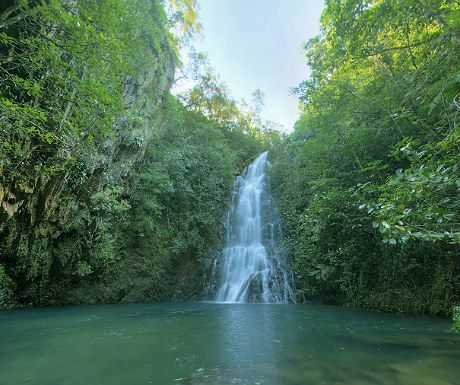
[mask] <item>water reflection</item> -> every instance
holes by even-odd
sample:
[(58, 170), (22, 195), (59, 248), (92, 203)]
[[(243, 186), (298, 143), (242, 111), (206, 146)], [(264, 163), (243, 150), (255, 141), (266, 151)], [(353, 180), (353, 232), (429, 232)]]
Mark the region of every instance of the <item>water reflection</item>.
[(219, 366), (228, 368), (233, 381), (262, 381), (267, 379), (267, 372), (275, 372), (279, 359), (277, 347), (281, 342), (276, 334), (274, 327), (272, 307), (278, 305), (236, 304), (231, 306), (225, 305), (216, 305), (219, 309), (219, 328), (223, 338), (219, 342), (222, 352), (219, 362)]
[(0, 312), (0, 385), (32, 384), (37, 385), (63, 384), (72, 385), (131, 385), (152, 384), (156, 385), (191, 384), (228, 385), (232, 384), (253, 385), (306, 385), (310, 384), (373, 385), (458, 385), (460, 336), (450, 331), (449, 321), (440, 319), (365, 312), (351, 309), (308, 305), (216, 304), (196, 303), (185, 304), (124, 305), (61, 309), (47, 309)]

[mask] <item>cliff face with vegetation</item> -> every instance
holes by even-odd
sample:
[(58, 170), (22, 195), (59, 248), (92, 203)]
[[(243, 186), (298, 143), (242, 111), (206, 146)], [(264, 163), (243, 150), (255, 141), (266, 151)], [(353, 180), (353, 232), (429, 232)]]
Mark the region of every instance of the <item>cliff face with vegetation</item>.
[(435, 0), (425, 1), (348, 1), (328, 0), (322, 15), (322, 34), (306, 43), (306, 56), (312, 71), (311, 78), (296, 87), (304, 109), (294, 131), (277, 150), (274, 171), (275, 190), (286, 224), (286, 244), (292, 255), (297, 293), (300, 298), (319, 299), (344, 304), (391, 311), (449, 313), (460, 300), (460, 173), (460, 93), (460, 7), (456, 2)]
[(169, 93), (177, 63), (178, 40), (168, 30), (179, 22), (186, 33), (197, 26), (192, 1), (171, 1), (172, 13), (167, 16), (162, 2), (154, 0), (97, 2), (80, 0), (44, 2), (10, 1), (0, 6), (0, 124), (0, 307), (58, 304), (146, 301), (197, 297), (202, 291), (212, 253), (222, 242), (221, 218), (226, 208), (229, 188), (235, 175), (266, 146), (269, 138), (255, 128), (253, 111), (241, 112), (212, 72), (196, 75), (197, 85), (181, 98), (187, 109)]
[(124, 196), (129, 190), (128, 181), (160, 121), (160, 110), (173, 79), (176, 60), (173, 40), (165, 28), (166, 18), (159, 2), (140, 1), (135, 3), (78, 1), (42, 3), (11, 2), (2, 8), (0, 29), (1, 72), (0, 225), (0, 303), (7, 304), (49, 303), (60, 297), (83, 277), (105, 269), (114, 259), (115, 239), (110, 229), (117, 214), (128, 209), (129, 205)]
[(0, 305), (50, 303), (78, 283), (81, 278), (105, 269), (115, 258), (115, 237), (110, 231), (117, 215), (130, 207), (124, 196), (129, 192), (129, 180), (136, 165), (143, 156), (156, 128), (160, 123), (162, 104), (173, 80), (176, 58), (173, 38), (165, 28), (166, 16), (159, 2), (50, 2), (13, 2), (2, 4), (0, 30), (1, 67), (0, 198)]

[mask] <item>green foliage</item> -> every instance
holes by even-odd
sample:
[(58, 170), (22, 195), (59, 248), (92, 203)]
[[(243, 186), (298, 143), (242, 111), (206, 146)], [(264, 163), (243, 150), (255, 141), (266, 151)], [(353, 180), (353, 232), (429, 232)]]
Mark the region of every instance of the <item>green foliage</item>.
[(15, 304), (13, 292), (14, 290), (14, 283), (12, 279), (6, 274), (4, 266), (0, 264), (0, 308), (9, 308)]
[[(233, 108), (230, 98), (210, 96), (206, 117), (203, 109), (186, 110), (178, 101), (167, 95), (177, 60), (178, 38), (167, 31), (168, 26), (185, 37), (197, 31), (196, 4), (191, 0), (172, 1), (167, 13), (161, 1), (83, 1), (13, 2), (0, 10), (0, 306), (155, 300), (189, 296), (204, 282), (198, 275), (203, 273), (209, 260), (209, 252), (221, 243), (221, 219), (226, 207), (229, 187), (235, 175), (267, 145), (265, 138), (239, 110)], [(218, 119), (226, 110), (233, 112), (227, 119)], [(236, 115), (241, 123), (230, 122)]]
[[(322, 34), (305, 44), (312, 76), (296, 88), (304, 109), (293, 134), (283, 139), (272, 122), (262, 122), (263, 93), (254, 92), (255, 107), (235, 101), (201, 54), (196, 52), (192, 77), (196, 84), (177, 99), (167, 95), (177, 60), (178, 41), (199, 30), (195, 0), (171, 0), (165, 12), (163, 1), (8, 1), (0, 7), (0, 306), (155, 300), (193, 298), (203, 287), (213, 251), (222, 245), (222, 219), (232, 181), (253, 158), (268, 147), (274, 147), (273, 187), (286, 225), (286, 246), (292, 257), (298, 297), (392, 311), (448, 313), (460, 298), (459, 229), (460, 217), (459, 143), (460, 39), (459, 4), (446, 0), (405, 1), (328, 0), (322, 18)], [(170, 33), (168, 27), (178, 30), (179, 39)]]
[(118, 259), (116, 226), (129, 207), (126, 198), (127, 179), (144, 151), (144, 142), (152, 136), (148, 128), (155, 118), (153, 106), (158, 106), (171, 83), (176, 59), (174, 53), (176, 41), (166, 29), (167, 17), (161, 1), (70, 1), (8, 1), (0, 7), (0, 260), (8, 277), (13, 280), (13, 297), (22, 304), (49, 302), (56, 300), (67, 301), (66, 296), (73, 288), (85, 282), (96, 281)]
[(453, 327), (458, 331), (460, 331), (460, 306), (455, 306), (453, 310)]
[[(2, 179), (6, 182), (25, 181), (38, 175), (53, 175), (65, 169), (69, 164), (86, 160), (80, 155), (91, 153), (94, 142), (114, 135), (115, 119), (126, 110), (123, 101), (123, 87), (128, 77), (141, 75), (139, 69), (156, 59), (151, 50), (146, 49), (146, 45), (152, 45), (152, 49), (160, 49), (160, 42), (146, 36), (155, 36), (162, 27), (157, 17), (148, 16), (157, 5), (146, 2), (127, 3), (120, 1), (106, 2), (79, 1), (72, 8), (65, 2), (53, 1), (43, 5), (32, 5), (36, 3), (19, 3), (14, 12), (20, 21), (10, 16), (2, 26), (0, 97), (0, 110), (2, 115), (1, 148), (0, 157), (3, 167)], [(75, 151), (75, 143), (79, 143), (78, 152)], [(21, 171), (17, 167), (18, 163), (23, 165)]]
[(199, 32), (201, 28), (200, 24), (198, 22), (197, 10), (198, 6), (196, 0), (170, 0), (169, 2), (171, 10), (169, 20), (170, 25), (176, 29), (180, 29), (185, 36), (189, 36)]
[[(124, 235), (121, 248), (122, 262), (116, 267), (118, 279), (113, 284), (124, 300), (135, 300), (175, 298), (187, 298), (198, 295), (202, 292), (206, 267), (211, 263), (209, 251), (215, 251), (222, 243), (222, 218), (227, 208), (228, 193), (235, 174), (241, 173), (236, 144), (226, 137), (226, 129), (211, 121), (199, 113), (189, 112), (177, 100), (170, 98), (165, 106), (165, 119), (155, 134), (154, 140), (148, 145), (142, 165), (134, 178), (130, 203), (132, 209), (122, 231)], [(262, 149), (260, 145), (254, 152), (246, 155), (253, 157)]]
[[(410, 161), (410, 166), (403, 170), (399, 169), (384, 185), (378, 187), (379, 197), (377, 201), (365, 206), (368, 210), (373, 210), (377, 213), (376, 219), (382, 221), (380, 225), (382, 232), (387, 240), (398, 240), (403, 242), (410, 238), (435, 241), (440, 240), (460, 244), (460, 177), (459, 168), (460, 162), (458, 149), (460, 144), (459, 125), (442, 139), (438, 142), (425, 144), (420, 148), (416, 148), (410, 139), (406, 140), (403, 147), (397, 151)], [(375, 189), (375, 186), (367, 186), (366, 191)]]
[(459, 237), (460, 189), (458, 174), (460, 156), (458, 135), (460, 50), (457, 17), (460, 7), (454, 2), (437, 0), (429, 1), (355, 1), (329, 0), (322, 15), (322, 34), (305, 44), (312, 76), (294, 89), (300, 94), (303, 110), (294, 132), (277, 151), (274, 172), (275, 191), (287, 226), (287, 245), (293, 256), (298, 296), (327, 299), (337, 302), (385, 310), (448, 313), (460, 295)]
[(281, 140), (279, 128), (274, 122), (262, 121), (260, 115), (264, 102), (264, 95), (259, 89), (252, 94), (254, 107), (243, 100), (239, 103), (232, 97), (226, 85), (221, 82), (218, 76), (209, 64), (206, 54), (192, 50), (190, 55), (188, 68), (181, 68), (182, 75), (175, 81), (185, 78), (196, 81), (192, 87), (181, 93), (178, 97), (188, 110), (201, 113), (220, 127), (228, 141), (237, 153), (240, 168), (242, 168), (252, 161), (251, 157), (260, 150), (260, 146), (268, 147), (273, 145)]

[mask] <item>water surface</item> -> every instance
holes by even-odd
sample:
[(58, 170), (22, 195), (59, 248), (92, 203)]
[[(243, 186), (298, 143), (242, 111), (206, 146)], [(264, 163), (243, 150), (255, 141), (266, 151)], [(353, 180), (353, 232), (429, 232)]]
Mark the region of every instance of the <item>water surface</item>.
[(369, 312), (323, 305), (218, 304), (210, 303), (174, 303), (170, 304), (144, 304), (32, 309), (0, 312), (0, 385), (32, 384), (37, 385), (122, 385), (225, 384), (306, 385), (310, 384), (375, 385), (458, 385), (460, 376), (460, 336), (450, 330), (450, 321), (433, 317), (409, 316)]

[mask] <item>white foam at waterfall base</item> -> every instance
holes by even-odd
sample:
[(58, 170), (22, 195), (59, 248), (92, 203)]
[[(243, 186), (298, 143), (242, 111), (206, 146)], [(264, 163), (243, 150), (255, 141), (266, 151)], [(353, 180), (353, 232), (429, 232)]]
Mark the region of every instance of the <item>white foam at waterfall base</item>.
[(245, 170), (242, 176), (237, 178), (233, 187), (231, 203), (227, 217), (227, 243), (223, 253), (223, 259), (220, 265), (219, 283), (215, 300), (219, 302), (240, 303), (248, 302), (265, 303), (280, 303), (295, 302), (290, 280), (283, 253), (279, 252), (274, 235), (273, 227), (276, 223), (276, 215), (265, 172), (268, 152), (264, 152), (249, 166)]

